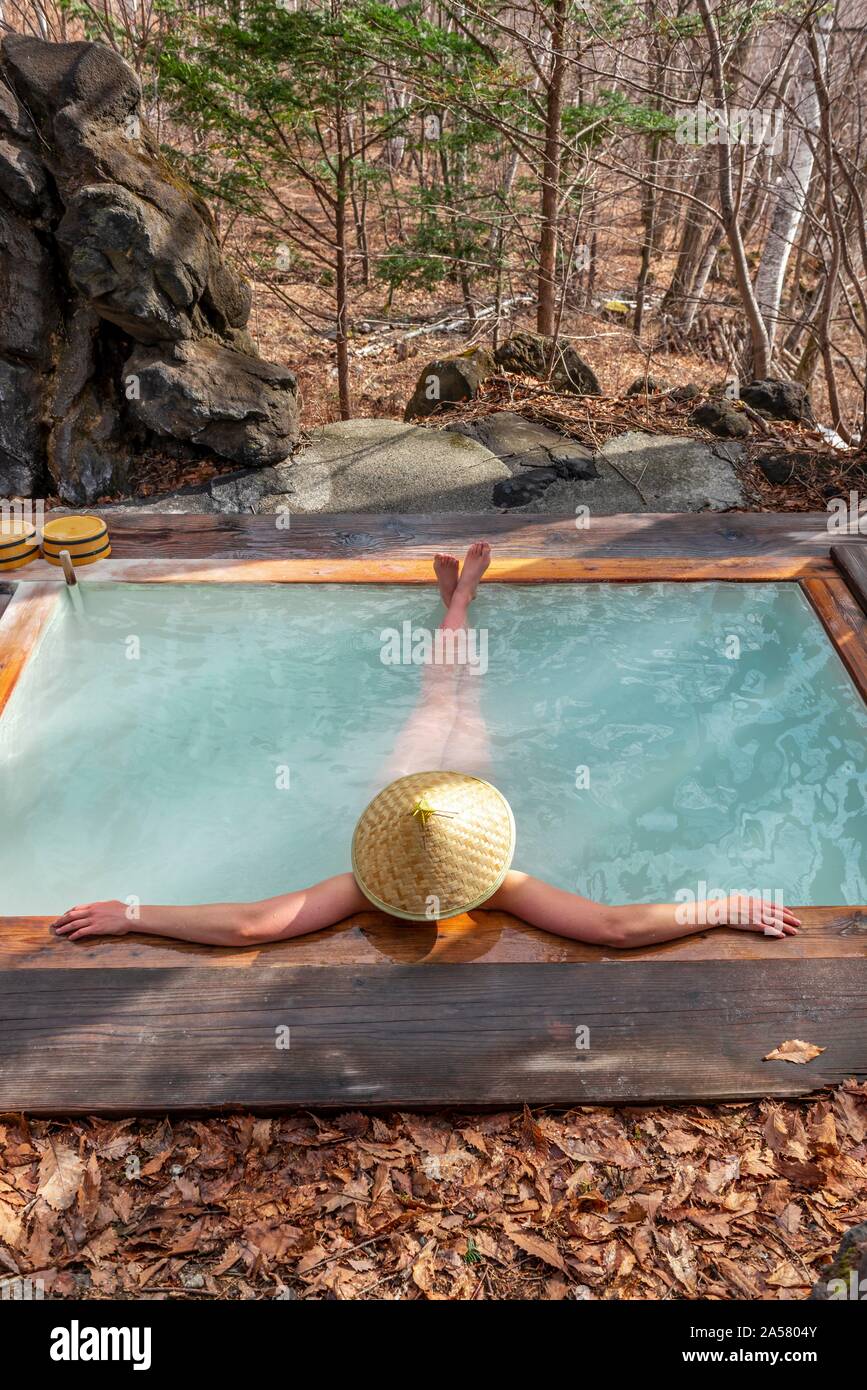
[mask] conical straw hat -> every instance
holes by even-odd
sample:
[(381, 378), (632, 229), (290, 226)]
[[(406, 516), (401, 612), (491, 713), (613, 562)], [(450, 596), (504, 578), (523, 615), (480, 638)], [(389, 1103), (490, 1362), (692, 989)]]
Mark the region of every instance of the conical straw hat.
[(483, 780), (458, 772), (434, 771), (407, 775), (389, 784), (373, 799), (359, 819), (352, 840), (352, 868), (360, 888), (375, 906), (393, 915), (409, 920), (438, 920), (474, 910), (501, 886), (515, 851), (515, 826), (511, 808), (498, 789)]

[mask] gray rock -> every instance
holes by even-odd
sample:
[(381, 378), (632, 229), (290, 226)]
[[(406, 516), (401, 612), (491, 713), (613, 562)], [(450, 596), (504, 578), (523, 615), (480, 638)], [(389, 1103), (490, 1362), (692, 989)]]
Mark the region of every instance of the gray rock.
[(764, 379), (751, 382), (740, 389), (741, 399), (762, 415), (777, 419), (813, 423), (814, 417), (811, 402), (807, 389), (799, 383), (781, 381), (773, 379)]
[(224, 513), (257, 512), (263, 497), (277, 493), (281, 485), (281, 479), (273, 467), (240, 470), (215, 476), (209, 483), (209, 492), (216, 511)]
[(406, 421), (432, 415), (443, 407), (473, 399), (477, 394), (482, 383), (494, 373), (494, 360), (486, 349), (479, 347), (448, 358), (438, 359), (427, 364), (420, 374), (413, 395), (405, 408), (404, 417)]
[(744, 457), (743, 445), (731, 442), (711, 445), (703, 441), (631, 431), (608, 441), (595, 458), (599, 477), (594, 481), (556, 480), (527, 506), (527, 510), (555, 514), (572, 513), (579, 504), (588, 506), (592, 515), (651, 512), (696, 512), (743, 507), (748, 503), (734, 466)]
[(84, 41), (54, 44), (26, 35), (8, 34), (3, 41), (3, 58), (13, 90), (26, 104), (27, 111), (41, 124), (50, 122), (59, 112), (76, 111), (88, 119), (112, 127), (137, 110), (141, 95), (138, 79), (116, 51), (105, 46)]
[[(744, 455), (743, 446), (631, 432), (609, 441), (596, 458), (596, 479), (566, 477), (558, 465), (526, 467), (498, 458), (477, 441), (455, 431), (436, 430), (385, 420), (357, 419), (317, 429), (311, 444), (293, 459), (260, 472), (245, 471), (215, 477), (206, 488), (188, 489), (145, 501), (135, 508), (154, 512), (254, 510), (260, 514), (371, 512), (490, 512), (505, 508), (563, 515), (585, 504), (595, 516), (624, 512), (669, 512), (716, 510), (747, 505), (735, 468)], [(257, 498), (262, 482), (269, 490)]]
[(55, 489), (67, 505), (80, 506), (114, 490), (127, 490), (131, 459), (129, 446), (115, 401), (95, 389), (92, 382), (88, 381), (65, 415), (55, 423), (50, 439), (48, 461)]
[(207, 490), (196, 487), (189, 487), (155, 497), (151, 497), (119, 503), (100, 503), (100, 513), (109, 512), (117, 516), (133, 516), (141, 512), (160, 514), (174, 514), (183, 513), (201, 515), (213, 515), (219, 510)]
[(45, 489), (45, 468), (43, 436), (39, 411), (38, 377), (32, 368), (20, 363), (12, 363), (0, 358), (0, 496), (7, 498), (32, 496)]
[(669, 390), (668, 384), (656, 378), (640, 376), (632, 381), (625, 393), (626, 397), (631, 397), (639, 395), (653, 395)]
[[(32, 363), (27, 419), (16, 387), (16, 408), (6, 421), (7, 434), (17, 420), (21, 439), (6, 438), (5, 474), (11, 477), (13, 453), (25, 461), (14, 465), (16, 482), (52, 486), (65, 500), (85, 504), (128, 485), (131, 460), (156, 455), (194, 463), (216, 454), (242, 467), (266, 465), (286, 457), (298, 436), (297, 391), (293, 373), (260, 360), (247, 331), (251, 290), (221, 253), (212, 216), (200, 197), (171, 168), (141, 116), (139, 80), (116, 51), (90, 42), (56, 44), (8, 33), (0, 45), (0, 248), (0, 373), (9, 385), (22, 361)], [(136, 398), (136, 384), (127, 381), (134, 358), (148, 391)]]
[(536, 467), (532, 472), (526, 472), (496, 484), (493, 490), (493, 501), (496, 506), (508, 508), (536, 504), (551, 485), (562, 476), (553, 468)]
[(51, 259), (40, 240), (24, 219), (0, 208), (0, 305), (0, 355), (46, 366), (50, 363), (53, 338), (60, 328), (60, 317), (54, 297), (55, 287)]
[(477, 439), (511, 467), (532, 467), (548, 470), (554, 467), (555, 474), (562, 477), (592, 478), (597, 476), (592, 450), (540, 423), (527, 419), (516, 412), (500, 411), (460, 425), (458, 431), (468, 437)]
[[(509, 337), (495, 352), (496, 364), (505, 371), (529, 375), (541, 380), (546, 379), (552, 341), (550, 337), (528, 332), (518, 332)], [(567, 341), (559, 341), (554, 351), (550, 382), (555, 391), (594, 395), (602, 394), (599, 382), (592, 368)]]
[(243, 330), (248, 322), (252, 305), (252, 287), (233, 270), (211, 246), (209, 250), (209, 271), (202, 302), (207, 315), (217, 328), (231, 340), (238, 349), (253, 353), (254, 349), (249, 335), (243, 334), (246, 340), (243, 345), (235, 340), (234, 330)]
[(82, 188), (73, 196), (55, 233), (67, 256), (68, 275), (73, 286), (98, 314), (121, 327), (130, 337), (146, 343), (191, 337), (191, 312), (206, 287), (209, 267), (208, 246), (203, 226), (191, 207), (171, 223), (149, 203), (117, 184), (105, 183)]
[(312, 443), (293, 460), (276, 468), (282, 491), (263, 502), (261, 511), (340, 512), (467, 512), (491, 510), (493, 485), (511, 476), (508, 467), (483, 446), (458, 434), (389, 420), (356, 419), (326, 426), (314, 432)]
[(670, 397), (672, 401), (683, 403), (689, 403), (698, 398), (702, 394), (700, 388), (696, 385), (692, 383), (687, 383), (682, 386), (676, 387), (670, 391)]
[(500, 458), (515, 458), (544, 464), (548, 463), (547, 448), (564, 444), (563, 436), (541, 424), (527, 419), (515, 412), (502, 411), (482, 417), (472, 423), (470, 428), (475, 437)]
[(51, 200), (45, 175), (37, 159), (25, 147), (12, 143), (9, 139), (0, 138), (0, 191), (18, 211), (39, 220), (50, 210)]
[(294, 375), (287, 369), (244, 354), (209, 340), (186, 341), (171, 346), (138, 347), (128, 359), (124, 371), (131, 415), (157, 434), (195, 443), (231, 460), (253, 467), (276, 463), (287, 457), (298, 434), (297, 387)]
[(690, 423), (705, 429), (721, 438), (741, 438), (749, 436), (753, 430), (747, 417), (722, 401), (707, 401), (697, 408), (690, 416)]
[(549, 450), (548, 455), (558, 475), (566, 479), (581, 480), (591, 480), (597, 478), (599, 474), (594, 455), (583, 446), (577, 443), (566, 444), (559, 448)]

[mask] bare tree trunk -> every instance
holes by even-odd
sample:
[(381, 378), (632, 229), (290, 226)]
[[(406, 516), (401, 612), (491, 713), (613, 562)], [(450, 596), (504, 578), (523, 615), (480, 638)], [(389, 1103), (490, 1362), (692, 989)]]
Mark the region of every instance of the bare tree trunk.
[[(718, 146), (718, 168), (721, 217), (731, 252), (736, 283), (750, 331), (752, 346), (752, 372), (757, 379), (770, 376), (770, 345), (766, 328), (753, 291), (743, 239), (739, 223), (739, 201), (735, 197), (730, 145), (722, 139)], [(719, 36), (709, 8), (708, 0), (696, 0), (708, 41), (715, 102), (727, 127), (729, 123), (728, 101)]]
[[(682, 327), (686, 333), (691, 330), (707, 284), (710, 278), (725, 236), (725, 228), (718, 223), (710, 228), (690, 289), (690, 293), (682, 317)], [(743, 219), (741, 233), (744, 238), (755, 217), (757, 198), (760, 191), (758, 182), (756, 183)], [(751, 176), (757, 162), (758, 154), (752, 158), (749, 169), (745, 174), (745, 179)]]
[[(702, 234), (708, 215), (698, 201), (688, 200), (677, 261), (670, 283), (662, 302), (662, 312), (680, 320), (685, 318), (693, 298), (693, 288), (702, 245)], [(708, 201), (715, 181), (711, 169), (707, 167), (701, 170), (695, 185), (695, 196), (703, 203)]]
[[(348, 336), (348, 277), (347, 254), (347, 170), (343, 147), (342, 129), (338, 133), (338, 147), (336, 177), (335, 213), (336, 273), (336, 349), (339, 401), (341, 419), (351, 419), (349, 380)], [(342, 115), (337, 122), (342, 127)]]
[(542, 174), (541, 229), (539, 251), (537, 329), (540, 334), (550, 335), (554, 332), (555, 314), (555, 289), (561, 161), (561, 127), (563, 104), (563, 91), (566, 67), (564, 46), (567, 0), (556, 0), (551, 34), (552, 64), (547, 86), (546, 121)]
[(827, 228), (831, 243), (831, 253), (819, 315), (817, 339), (823, 362), (833, 426), (847, 442), (851, 442), (851, 435), (844, 423), (836, 376), (831, 338), (831, 326), (840, 286), (839, 281), (842, 258), (842, 243), (845, 235), (836, 201), (834, 187), (834, 150), (831, 124), (830, 99), (825, 80), (825, 68), (826, 56), (815, 32), (810, 31), (809, 40), (815, 86), (819, 107)]
[[(651, 181), (644, 186), (642, 192), (643, 233), (639, 270), (636, 289), (636, 304), (633, 327), (636, 340), (640, 343), (645, 307), (646, 292), (656, 233), (658, 198), (656, 186), (658, 157), (660, 142), (659, 136), (651, 135), (648, 139), (648, 150), (650, 158)], [(665, 73), (659, 39), (656, 27), (656, 8), (654, 0), (647, 0), (646, 9), (648, 29), (651, 34), (650, 49), (653, 56), (653, 84), (655, 92), (661, 97), (665, 92)]]
[[(387, 73), (384, 89), (386, 109), (389, 115), (403, 109), (406, 104), (406, 90), (395, 77), (389, 66)], [(386, 142), (386, 160), (389, 170), (393, 172), (399, 170), (404, 158), (406, 146), (406, 138), (403, 133), (392, 135)]]
[[(467, 319), (467, 336), (471, 335), (475, 326), (476, 316), (466, 259), (459, 254), (460, 232), (456, 210), (451, 168), (445, 148), (440, 145), (440, 164), (443, 183), (443, 197), (448, 209), (448, 217), (452, 232), (452, 239), (455, 250), (455, 273), (460, 286)], [(440, 114), (440, 129), (443, 129), (445, 112)]]
[[(644, 233), (642, 242), (639, 271), (636, 290), (636, 305), (634, 319), (634, 331), (636, 339), (640, 341), (644, 316), (646, 292), (654, 243), (657, 201), (655, 188), (651, 185), (646, 188), (644, 203)], [(652, 141), (651, 145), (655, 162), (656, 142)]]

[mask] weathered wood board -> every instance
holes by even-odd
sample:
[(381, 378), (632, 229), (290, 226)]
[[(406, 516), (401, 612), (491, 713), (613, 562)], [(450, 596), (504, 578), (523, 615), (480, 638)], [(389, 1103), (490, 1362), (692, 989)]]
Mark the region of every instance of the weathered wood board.
[[(243, 972), (200, 969), (0, 971), (0, 1112), (121, 1114), (242, 1107), (266, 1111), (298, 1106), (481, 1106), (698, 1101), (796, 1095), (852, 1077), (867, 1079), (867, 959), (659, 962), (526, 965), (465, 965), (267, 969), (257, 964)], [(801, 1038), (826, 1050), (806, 1067), (761, 1059), (790, 1038)], [(575, 1047), (578, 1029), (587, 1029), (587, 1048)]]
[(831, 555), (834, 562), (842, 572), (849, 587), (858, 600), (865, 614), (867, 614), (867, 540), (856, 543), (839, 544), (831, 547)]

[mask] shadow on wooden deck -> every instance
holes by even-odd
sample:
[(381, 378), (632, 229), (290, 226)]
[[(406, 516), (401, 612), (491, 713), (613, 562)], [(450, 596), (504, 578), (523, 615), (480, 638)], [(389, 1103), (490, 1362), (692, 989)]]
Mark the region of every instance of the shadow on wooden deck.
[[(403, 924), (370, 912), (312, 937), (246, 950), (220, 950), (132, 936), (77, 945), (53, 938), (44, 919), (7, 919), (0, 936), (0, 1109), (42, 1114), (218, 1111), (231, 1108), (488, 1106), (695, 1101), (798, 1095), (854, 1077), (867, 1079), (867, 911), (802, 908), (803, 935), (783, 941), (722, 929), (652, 948), (618, 953), (555, 938), (495, 912), (435, 925)], [(797, 1036), (826, 1050), (806, 1067), (762, 1060), (773, 1048)]]

